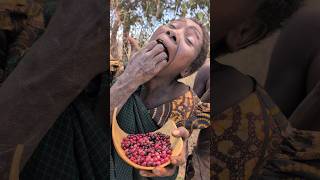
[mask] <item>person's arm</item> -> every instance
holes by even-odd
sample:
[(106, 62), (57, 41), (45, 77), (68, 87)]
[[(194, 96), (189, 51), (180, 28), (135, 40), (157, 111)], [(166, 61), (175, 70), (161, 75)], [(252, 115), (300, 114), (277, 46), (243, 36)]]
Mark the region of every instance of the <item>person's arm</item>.
[[(130, 37), (128, 38), (129, 42), (131, 45), (133, 55), (130, 59), (128, 64), (124, 72), (118, 78), (116, 82), (112, 86), (110, 90), (110, 116), (112, 116), (114, 108), (118, 107), (117, 114), (131, 95), (138, 87), (154, 77), (159, 72), (164, 68), (167, 63), (164, 59), (165, 57), (156, 58), (152, 58), (160, 49), (157, 50), (156, 45), (156, 41), (151, 42), (147, 45), (144, 48), (140, 49), (137, 41)], [(183, 164), (186, 160), (187, 150), (187, 140), (189, 137), (189, 132), (185, 127), (180, 127), (172, 132), (174, 136), (183, 138), (184, 143), (184, 147), (182, 153), (175, 157), (171, 157), (171, 166), (165, 167), (164, 168), (158, 167), (151, 171), (140, 171), (140, 175), (147, 177), (159, 177), (172, 176), (176, 171), (178, 166)]]
[(105, 60), (106, 41), (105, 17), (106, 15), (103, 1), (97, 0), (85, 1), (87, 0), (70, 0), (68, 1), (60, 1), (56, 12), (49, 24), (47, 30), (43, 35), (31, 48), (19, 64), (2, 85), (0, 89), (0, 165), (0, 179), (8, 179), (8, 171), (11, 167), (13, 156), (17, 149), (18, 144), (22, 151), (20, 165), (18, 170), (23, 168), (26, 162), (42, 138), (58, 117), (72, 101), (96, 75), (105, 71), (107, 64)]
[(112, 118), (113, 111), (117, 106), (117, 114), (125, 103), (129, 98), (135, 91), (139, 86), (139, 84), (135, 83), (134, 83), (128, 79), (128, 76), (124, 74), (123, 74), (118, 77), (116, 82), (112, 86), (110, 89), (110, 115)]
[(196, 94), (200, 99), (206, 91), (207, 89), (207, 81), (209, 80), (210, 76), (210, 64), (208, 60), (207, 61), (200, 69), (199, 69), (195, 78), (194, 83), (193, 89)]
[(299, 129), (319, 131), (320, 129), (320, 120), (319, 122), (320, 114), (319, 108), (320, 106), (320, 82), (318, 82), (318, 83), (308, 95), (300, 104), (293, 113), (290, 117), (289, 121), (290, 121), (293, 126)]
[(116, 82), (112, 86), (110, 90), (110, 116), (112, 116), (114, 109), (117, 108), (117, 114), (122, 107), (128, 99), (135, 91), (138, 87), (153, 78), (157, 74), (166, 66), (167, 62), (165, 59), (166, 57), (159, 54), (163, 49), (162, 45), (158, 45), (156, 41), (151, 41), (143, 48), (136, 53), (131, 57), (127, 66), (124, 72), (118, 77)]
[(267, 91), (286, 116), (289, 117), (307, 94), (308, 78), (308, 72), (317, 54), (316, 51), (319, 50), (320, 44), (319, 38), (314, 38), (318, 33), (320, 29), (320, 24), (314, 23), (314, 19), (320, 19), (320, 14), (316, 11), (312, 11), (308, 9), (302, 9), (301, 11), (294, 15), (283, 29), (274, 48), (270, 63), (268, 75), (266, 83), (266, 89)]
[(202, 95), (201, 100), (203, 102), (207, 103), (211, 103), (210, 94), (210, 89), (211, 88), (207, 89), (205, 93)]

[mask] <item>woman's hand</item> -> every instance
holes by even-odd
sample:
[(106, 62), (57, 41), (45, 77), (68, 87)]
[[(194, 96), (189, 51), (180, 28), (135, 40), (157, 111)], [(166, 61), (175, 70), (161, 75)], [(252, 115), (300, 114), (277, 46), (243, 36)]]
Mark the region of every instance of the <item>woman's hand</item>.
[(190, 135), (187, 129), (183, 127), (179, 127), (178, 129), (174, 130), (172, 134), (176, 137), (180, 137), (183, 139), (184, 143), (183, 149), (181, 154), (178, 156), (172, 156), (171, 159), (171, 163), (169, 166), (165, 167), (157, 167), (151, 171), (149, 171), (141, 170), (140, 173), (141, 176), (150, 177), (166, 177), (174, 175), (178, 166), (182, 165), (186, 162), (187, 156), (187, 141)]
[(148, 42), (146, 46), (138, 50), (138, 46), (132, 39), (128, 39), (133, 48), (132, 49), (132, 55), (124, 72), (121, 76), (127, 77), (125, 78), (133, 82), (138, 86), (142, 84), (143, 84), (151, 79), (156, 75), (164, 68), (167, 63), (166, 59), (168, 55), (164, 52), (164, 48), (163, 46), (158, 44), (156, 41), (152, 41)]
[(132, 47), (131, 57), (123, 73), (118, 77), (116, 82), (112, 86), (110, 90), (111, 97), (110, 100), (110, 114), (111, 116), (116, 106), (119, 111), (130, 96), (138, 87), (151, 79), (156, 75), (166, 66), (167, 62), (166, 60), (167, 56), (164, 52), (164, 46), (160, 45), (155, 41), (151, 41), (144, 47), (140, 49), (137, 42), (132, 38), (128, 40)]

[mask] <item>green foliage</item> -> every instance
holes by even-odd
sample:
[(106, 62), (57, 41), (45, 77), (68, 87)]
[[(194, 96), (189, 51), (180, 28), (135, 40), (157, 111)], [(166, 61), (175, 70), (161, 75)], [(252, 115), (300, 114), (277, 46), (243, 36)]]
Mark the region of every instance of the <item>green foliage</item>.
[(179, 17), (192, 17), (196, 18), (205, 24), (205, 25), (209, 30), (209, 20), (210, 22), (209, 7), (210, 3), (209, 0), (144, 0), (140, 1), (132, 0), (112, 0), (112, 7), (110, 16), (111, 22), (111, 29), (113, 25), (116, 18), (116, 11), (120, 11), (119, 16), (120, 14), (121, 24), (117, 34), (117, 41), (122, 43), (122, 58), (125, 62), (128, 57), (129, 49), (125, 39), (125, 34), (128, 34), (138, 40), (140, 45), (144, 44), (152, 34), (157, 27)]

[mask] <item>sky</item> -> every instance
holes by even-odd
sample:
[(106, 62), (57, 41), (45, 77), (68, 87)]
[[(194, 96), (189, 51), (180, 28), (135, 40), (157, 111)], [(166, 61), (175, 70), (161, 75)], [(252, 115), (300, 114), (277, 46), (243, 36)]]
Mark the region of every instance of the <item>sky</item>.
[[(169, 8), (164, 10), (162, 18), (159, 21), (156, 17), (152, 16), (151, 24), (149, 24), (146, 17), (144, 17), (142, 8), (137, 8), (133, 13), (137, 14), (140, 18), (141, 22), (136, 22), (135, 24), (131, 25), (130, 36), (134, 37), (132, 38), (147, 40), (156, 29), (163, 24), (165, 24), (171, 20), (175, 19), (179, 17), (173, 9)], [(189, 8), (186, 14), (186, 17), (193, 17), (195, 12), (204, 11), (208, 11), (208, 9), (207, 8), (203, 10), (202, 9), (198, 7), (195, 11), (191, 11)], [(121, 45), (122, 39), (122, 27), (121, 25), (118, 31), (117, 37), (119, 44), (120, 45)], [(110, 22), (112, 26), (112, 24), (114, 20), (114, 11), (110, 10)], [(168, 0), (168, 2), (166, 5), (173, 7), (175, 7), (175, 1), (173, 0)], [(187, 0), (183, 0), (183, 1), (188, 2)], [(139, 36), (144, 36), (141, 38), (142, 37), (139, 38)]]

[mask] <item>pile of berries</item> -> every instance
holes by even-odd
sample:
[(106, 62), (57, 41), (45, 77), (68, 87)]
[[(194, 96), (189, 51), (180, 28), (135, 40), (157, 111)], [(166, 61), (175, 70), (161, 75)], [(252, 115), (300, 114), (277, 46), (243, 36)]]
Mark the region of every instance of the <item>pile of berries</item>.
[(130, 160), (139, 165), (149, 167), (155, 167), (165, 163), (170, 160), (171, 153), (171, 149), (170, 136), (157, 132), (158, 133), (135, 134), (131, 134), (122, 140), (121, 145), (122, 149), (124, 150), (126, 155)]

